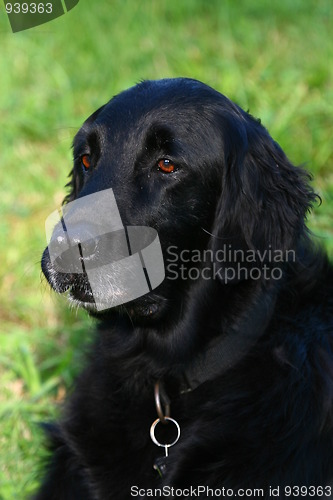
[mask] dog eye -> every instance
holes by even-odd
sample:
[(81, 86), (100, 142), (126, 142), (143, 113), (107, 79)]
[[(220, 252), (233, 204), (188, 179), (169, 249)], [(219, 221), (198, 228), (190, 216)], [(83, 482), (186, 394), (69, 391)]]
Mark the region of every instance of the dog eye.
[(176, 168), (175, 166), (170, 160), (166, 159), (161, 159), (158, 163), (158, 169), (163, 172), (166, 173), (170, 173), (174, 172)]
[(91, 159), (90, 155), (86, 154), (81, 156), (81, 162), (84, 168), (87, 170), (91, 167)]

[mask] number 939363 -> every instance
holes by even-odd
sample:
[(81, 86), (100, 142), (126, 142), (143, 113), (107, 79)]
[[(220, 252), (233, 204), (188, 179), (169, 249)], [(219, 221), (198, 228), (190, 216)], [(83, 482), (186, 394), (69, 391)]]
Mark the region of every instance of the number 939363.
[(308, 497), (306, 498), (312, 497), (316, 499), (323, 497), (324, 498), (331, 498), (332, 492), (332, 486), (293, 486), (285, 486), (284, 491), (285, 497), (295, 498), (298, 497)]
[(25, 2), (21, 3), (15, 2), (6, 2), (5, 6), (7, 14), (52, 14), (52, 3), (49, 2), (47, 3), (40, 2), (36, 3), (30, 3)]

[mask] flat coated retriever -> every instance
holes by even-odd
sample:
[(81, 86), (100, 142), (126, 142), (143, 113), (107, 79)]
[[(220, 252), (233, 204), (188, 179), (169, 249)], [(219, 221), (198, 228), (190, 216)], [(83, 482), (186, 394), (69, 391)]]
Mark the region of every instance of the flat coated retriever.
[[(309, 175), (291, 163), (261, 123), (218, 92), (198, 81), (180, 78), (143, 82), (117, 95), (88, 118), (74, 139), (74, 165), (65, 204), (81, 198), (91, 220), (106, 216), (88, 204), (89, 195), (112, 189), (124, 227), (141, 226), (156, 229), (164, 258), (165, 278), (159, 286), (140, 297), (118, 306), (97, 310), (87, 273), (63, 272), (45, 249), (41, 269), (55, 292), (67, 292), (68, 298), (97, 317), (98, 330), (92, 354), (65, 407), (61, 423), (47, 426), (52, 454), (45, 479), (36, 499), (74, 499), (187, 498), (213, 498), (250, 495), (265, 498), (331, 498), (333, 471), (333, 272), (323, 252), (312, 242), (305, 225), (306, 215), (317, 198), (309, 184)], [(98, 260), (98, 238), (94, 238), (88, 255), (79, 254), (82, 266)], [(112, 299), (112, 277), (107, 281), (101, 280), (99, 294)], [(60, 246), (69, 239), (79, 247), (80, 237), (56, 237)]]

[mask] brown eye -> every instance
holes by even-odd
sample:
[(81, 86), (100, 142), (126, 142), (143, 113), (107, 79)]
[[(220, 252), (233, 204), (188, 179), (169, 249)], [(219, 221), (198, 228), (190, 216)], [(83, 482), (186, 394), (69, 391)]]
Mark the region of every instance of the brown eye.
[(82, 165), (83, 165), (85, 169), (89, 169), (91, 166), (91, 159), (90, 155), (86, 154), (84, 155), (82, 155), (81, 158)]
[(158, 162), (158, 166), (159, 170), (165, 173), (171, 173), (175, 171), (175, 166), (170, 160), (166, 159), (163, 159)]

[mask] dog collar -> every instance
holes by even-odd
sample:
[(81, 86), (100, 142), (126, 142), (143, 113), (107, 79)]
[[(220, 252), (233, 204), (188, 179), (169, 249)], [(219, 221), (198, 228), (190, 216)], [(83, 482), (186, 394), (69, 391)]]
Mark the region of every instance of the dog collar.
[(256, 344), (258, 340), (265, 332), (270, 321), (276, 300), (276, 293), (265, 294), (265, 301), (260, 296), (245, 317), (238, 320), (237, 324), (226, 333), (218, 336), (213, 339), (202, 353), (200, 353), (191, 365), (183, 371), (183, 381), (180, 393), (192, 391), (204, 383), (217, 377), (222, 375), (227, 371), (232, 368), (247, 355), (251, 348)]

